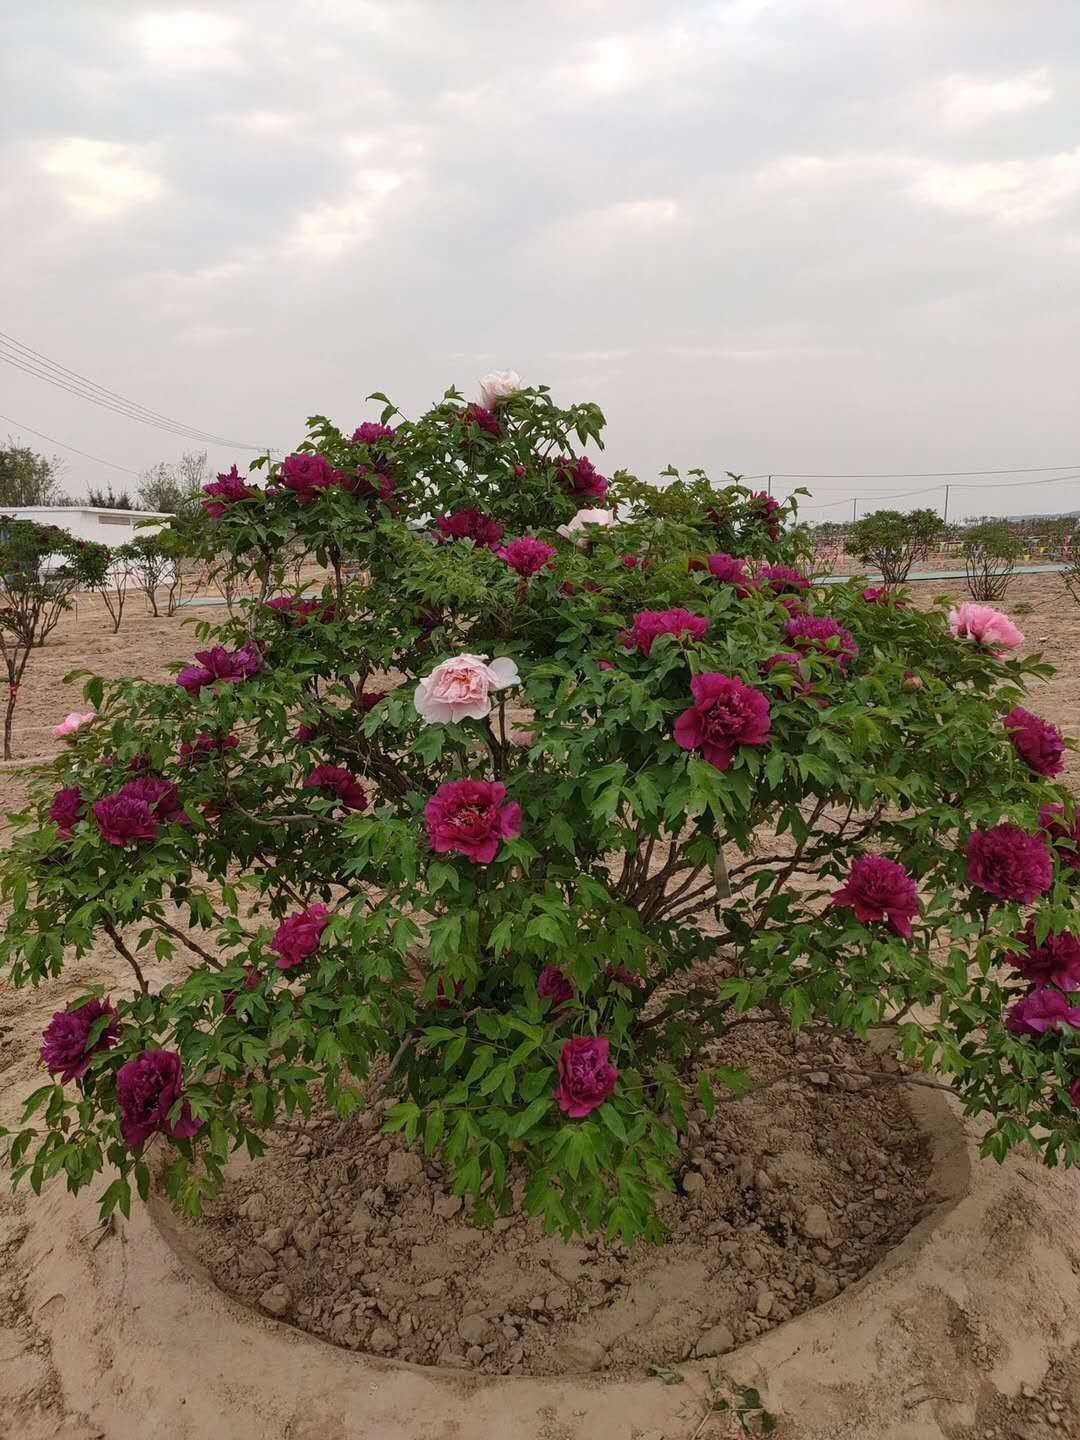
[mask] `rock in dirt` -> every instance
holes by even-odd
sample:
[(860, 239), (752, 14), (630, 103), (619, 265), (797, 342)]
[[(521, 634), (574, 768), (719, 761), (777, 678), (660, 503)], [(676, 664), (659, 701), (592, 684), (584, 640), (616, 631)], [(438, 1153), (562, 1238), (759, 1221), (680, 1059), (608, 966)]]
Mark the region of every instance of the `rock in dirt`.
[(583, 1339), (565, 1339), (555, 1349), (554, 1356), (559, 1368), (571, 1374), (600, 1370), (606, 1358), (606, 1349), (595, 1340)]
[(774, 1295), (766, 1289), (764, 1289), (758, 1292), (755, 1302), (755, 1310), (757, 1315), (762, 1318), (766, 1318), (771, 1314), (775, 1301)]
[(265, 1221), (269, 1214), (269, 1206), (266, 1198), (263, 1194), (256, 1192), (249, 1197), (242, 1207), (241, 1213), (248, 1219), (254, 1222)]
[(835, 1297), (839, 1292), (839, 1285), (833, 1276), (822, 1271), (815, 1278), (813, 1294), (815, 1300), (824, 1301)]
[(699, 1339), (696, 1346), (696, 1355), (702, 1358), (716, 1357), (725, 1354), (735, 1346), (735, 1339), (733, 1333), (726, 1325), (719, 1324), (706, 1331)]
[(287, 1311), (291, 1303), (291, 1297), (289, 1289), (283, 1284), (278, 1284), (265, 1291), (259, 1298), (258, 1303), (262, 1309), (274, 1316), (283, 1316)]
[(470, 1345), (481, 1345), (487, 1342), (492, 1336), (492, 1328), (489, 1322), (481, 1314), (472, 1314), (462, 1317), (458, 1324), (458, 1333), (461, 1339)]
[(368, 1342), (369, 1349), (377, 1354), (385, 1354), (390, 1353), (396, 1349), (398, 1344), (398, 1337), (393, 1330), (386, 1326), (377, 1326), (372, 1332)]
[(419, 1297), (430, 1299), (435, 1299), (440, 1298), (445, 1294), (446, 1285), (444, 1279), (436, 1279), (425, 1283), (420, 1286), (418, 1291)]
[(260, 1246), (254, 1246), (242, 1254), (238, 1262), (238, 1267), (242, 1274), (249, 1276), (257, 1276), (274, 1269), (274, 1262), (270, 1254)]
[(433, 1213), (440, 1218), (451, 1219), (461, 1212), (463, 1205), (462, 1197), (453, 1195), (436, 1196), (433, 1205)]
[(702, 1174), (697, 1171), (689, 1170), (683, 1177), (682, 1187), (685, 1195), (693, 1195), (701, 1192), (705, 1186), (705, 1180)]
[(805, 1209), (802, 1227), (804, 1235), (812, 1239), (825, 1239), (830, 1237), (832, 1233), (832, 1226), (828, 1215), (823, 1206), (819, 1204), (811, 1204)]
[(284, 1248), (287, 1238), (285, 1230), (280, 1225), (269, 1228), (259, 1239), (259, 1245), (271, 1255), (276, 1254)]
[(396, 1151), (388, 1158), (385, 1180), (386, 1188), (395, 1192), (407, 1188), (421, 1180), (423, 1176), (423, 1165), (420, 1157), (408, 1151)]

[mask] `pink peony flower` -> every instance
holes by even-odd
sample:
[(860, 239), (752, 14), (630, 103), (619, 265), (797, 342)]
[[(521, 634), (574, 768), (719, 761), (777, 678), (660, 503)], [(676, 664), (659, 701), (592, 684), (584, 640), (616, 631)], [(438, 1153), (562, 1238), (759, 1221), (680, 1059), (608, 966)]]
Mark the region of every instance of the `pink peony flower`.
[(1004, 725), (1018, 754), (1033, 771), (1048, 777), (1056, 776), (1064, 767), (1064, 742), (1060, 731), (1053, 725), (1021, 707), (1017, 706), (1004, 717)]
[(330, 913), (324, 904), (314, 903), (305, 909), (286, 918), (278, 928), (268, 947), (277, 954), (276, 969), (285, 970), (299, 966), (318, 949), (322, 934), (330, 920)]
[(570, 538), (585, 530), (585, 535), (577, 541), (579, 546), (586, 547), (589, 542), (590, 534), (586, 527), (609, 527), (616, 523), (615, 511), (595, 507), (592, 509), (580, 509), (568, 523), (557, 527), (557, 533), (564, 538)]
[(1071, 826), (1066, 821), (1064, 807), (1057, 805), (1042, 806), (1040, 813), (1040, 823), (1061, 864), (1072, 869), (1080, 869), (1080, 810), (1077, 811)]
[(567, 1041), (563, 1046), (558, 1059), (559, 1085), (555, 1092), (555, 1098), (560, 1108), (571, 1118), (582, 1118), (601, 1105), (614, 1090), (619, 1073), (608, 1061), (609, 1043), (607, 1039), (582, 1036)]
[(70, 839), (73, 832), (73, 827), (81, 817), (85, 805), (79, 787), (66, 787), (58, 790), (50, 805), (49, 817), (57, 826), (61, 838)]
[(809, 578), (797, 571), (782, 565), (762, 566), (756, 573), (757, 583), (763, 588), (767, 588), (775, 594), (797, 595), (808, 590), (810, 586)]
[(96, 717), (96, 712), (92, 710), (88, 712), (71, 712), (57, 725), (52, 729), (52, 733), (55, 738), (66, 738), (72, 736), (82, 727), (93, 721)]
[(248, 486), (239, 474), (237, 468), (234, 464), (228, 472), (219, 473), (214, 481), (210, 482), (202, 487), (202, 493), (209, 498), (201, 502), (203, 511), (212, 518), (219, 519), (225, 515), (230, 506), (234, 503), (258, 496), (258, 490)]
[(534, 730), (511, 729), (508, 736), (509, 743), (516, 748), (531, 748), (536, 742), (537, 734)]
[(625, 644), (627, 649), (636, 649), (646, 657), (650, 656), (653, 643), (663, 635), (672, 635), (683, 641), (695, 642), (703, 639), (708, 629), (708, 619), (679, 608), (662, 611), (647, 611), (637, 613), (634, 617), (632, 628), (627, 634)]
[(950, 631), (958, 638), (970, 638), (994, 654), (1001, 654), (1006, 650), (1018, 647), (1024, 643), (1024, 635), (1008, 617), (990, 606), (972, 602), (966, 602), (949, 612), (948, 620)]
[(827, 657), (836, 658), (843, 669), (859, 654), (859, 649), (850, 632), (831, 617), (800, 615), (791, 617), (785, 624), (785, 636), (790, 643), (800, 650), (813, 650)]
[(1049, 889), (1053, 880), (1053, 867), (1046, 839), (1041, 835), (1032, 835), (1007, 821), (987, 830), (974, 830), (969, 837), (966, 848), (968, 883), (999, 898), (1027, 903)]
[(465, 718), (484, 719), (492, 709), (491, 692), (519, 684), (520, 680), (516, 663), (508, 657), (495, 658), (489, 666), (484, 655), (463, 654), (444, 661), (418, 683), (414, 698), (415, 706), (424, 723), (455, 723)]
[(902, 865), (884, 857), (869, 855), (856, 858), (853, 863), (847, 881), (832, 897), (831, 905), (852, 908), (860, 923), (886, 921), (896, 933), (910, 940), (912, 934), (911, 919), (919, 910), (915, 883)]
[(1024, 948), (1002, 956), (1003, 962), (1011, 965), (1032, 983), (1041, 986), (1052, 984), (1066, 991), (1080, 990), (1080, 939), (1068, 932), (1050, 932), (1041, 943), (1037, 943), (1035, 921), (1029, 921), (1021, 937)]
[(689, 683), (695, 704), (680, 715), (675, 722), (674, 737), (678, 745), (687, 750), (700, 750), (705, 760), (721, 771), (728, 769), (739, 745), (764, 745), (771, 726), (769, 701), (760, 691), (733, 677), (717, 673), (695, 675)]
[(554, 475), (557, 482), (575, 499), (603, 500), (609, 487), (609, 480), (598, 472), (588, 458), (583, 456), (578, 458), (562, 457), (554, 460)]
[(553, 546), (533, 537), (525, 536), (511, 541), (496, 552), (516, 573), (526, 578), (536, 574), (546, 568), (552, 568), (557, 551)]
[(1010, 1007), (1005, 1020), (1007, 1031), (1018, 1036), (1039, 1036), (1050, 1030), (1059, 1030), (1065, 1027), (1080, 1028), (1080, 1008), (1070, 1006), (1066, 997), (1060, 990), (1039, 987)]
[(279, 476), (281, 487), (293, 493), (299, 505), (306, 506), (318, 498), (320, 494), (341, 483), (343, 476), (342, 472), (334, 468), (323, 455), (316, 453), (302, 453), (289, 456), (282, 462)]
[(177, 676), (176, 683), (194, 696), (205, 686), (217, 683), (237, 683), (258, 673), (262, 667), (261, 657), (250, 645), (246, 644), (231, 653), (221, 646), (195, 653), (195, 659), (199, 664), (184, 667)]
[(712, 576), (723, 583), (732, 584), (738, 597), (743, 598), (752, 593), (756, 586), (754, 579), (747, 569), (745, 560), (734, 557), (726, 553), (720, 553), (707, 556), (704, 564)]
[(504, 532), (504, 526), (474, 507), (466, 507), (437, 518), (434, 524), (441, 541), (469, 539), (478, 547), (496, 548)]
[(170, 1123), (169, 1114), (182, 1096), (182, 1064), (178, 1053), (161, 1050), (145, 1051), (119, 1068), (116, 1078), (116, 1091), (121, 1115), (120, 1126), (126, 1144), (133, 1148), (142, 1144), (154, 1133), (161, 1132), (175, 1139), (191, 1138), (204, 1124), (194, 1118), (185, 1100), (178, 1118)]
[[(43, 1032), (40, 1057), (50, 1073), (59, 1077), (61, 1083), (70, 1083), (82, 1078), (87, 1072), (93, 1056), (115, 1045), (119, 1038), (119, 1029), (115, 1019), (115, 1011), (108, 1001), (94, 998), (79, 1006), (56, 1012)], [(92, 1045), (88, 1043), (90, 1032), (103, 1017), (110, 1017), (101, 1033)]]
[(362, 811), (367, 808), (368, 800), (360, 781), (343, 768), (331, 765), (319, 765), (313, 769), (303, 782), (303, 789), (319, 790), (337, 797), (344, 808), (356, 811)]
[(550, 999), (552, 1011), (556, 1011), (573, 999), (576, 993), (576, 988), (565, 976), (559, 966), (549, 965), (540, 970), (537, 980), (537, 992), (539, 997)]
[(465, 779), (444, 783), (426, 803), (425, 816), (428, 838), (436, 853), (458, 852), (476, 863), (489, 864), (494, 860), (503, 840), (516, 837), (520, 832), (520, 806), (515, 803), (503, 804), (507, 788), (501, 783)]
[(488, 372), (478, 382), (481, 405), (488, 410), (494, 410), (500, 402), (520, 392), (523, 387), (521, 378), (516, 371), (510, 370)]

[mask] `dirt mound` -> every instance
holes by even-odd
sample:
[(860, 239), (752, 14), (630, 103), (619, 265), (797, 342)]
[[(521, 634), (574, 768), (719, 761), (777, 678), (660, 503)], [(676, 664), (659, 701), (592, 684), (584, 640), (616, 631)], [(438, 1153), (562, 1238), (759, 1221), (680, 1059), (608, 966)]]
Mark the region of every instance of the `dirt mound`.
[[(661, 1246), (561, 1240), (519, 1214), (499, 1219), (488, 1231), (469, 1226), (461, 1199), (448, 1192), (442, 1167), (381, 1132), (381, 1109), (350, 1121), (316, 1120), (304, 1133), (278, 1134), (266, 1157), (236, 1173), (203, 1219), (184, 1228), (188, 1242), (224, 1291), (341, 1346), (415, 1362), (443, 1364), (490, 1374), (550, 1375), (604, 1369), (622, 1373), (722, 1353), (833, 1296), (863, 1274), (923, 1214), (929, 1160), (900, 1086), (868, 1082), (860, 1073), (882, 1063), (860, 1046), (832, 1041), (826, 1046), (804, 1038), (796, 1062), (802, 1076), (718, 1109), (710, 1120), (699, 1110), (690, 1124), (688, 1166), (662, 1212), (671, 1237)], [(771, 1042), (759, 1025), (739, 1033), (737, 1061), (764, 1075), (792, 1068), (792, 1037)]]

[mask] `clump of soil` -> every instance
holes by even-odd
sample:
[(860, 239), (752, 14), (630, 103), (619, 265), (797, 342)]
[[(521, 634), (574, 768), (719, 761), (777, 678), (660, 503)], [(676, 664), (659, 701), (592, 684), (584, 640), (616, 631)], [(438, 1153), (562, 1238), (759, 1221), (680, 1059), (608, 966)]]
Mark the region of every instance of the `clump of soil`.
[(235, 1172), (201, 1221), (185, 1227), (188, 1243), (224, 1291), (338, 1345), (414, 1362), (442, 1364), (487, 1374), (553, 1375), (603, 1369), (624, 1373), (724, 1351), (835, 1295), (866, 1272), (925, 1212), (929, 1164), (926, 1150), (899, 1084), (867, 1080), (864, 1071), (881, 1073), (883, 1061), (857, 1042), (781, 1034), (774, 1026), (756, 1025), (730, 1034), (724, 1057), (762, 1077), (797, 1069), (796, 1077), (692, 1119), (686, 1139), (688, 1165), (662, 1211), (670, 1238), (660, 1246), (608, 1244), (601, 1239), (565, 1242), (518, 1213), (483, 1231), (470, 1225), (460, 1198), (450, 1194), (442, 1166), (381, 1131), (381, 1107), (349, 1120), (315, 1119), (303, 1133), (276, 1134), (265, 1157)]

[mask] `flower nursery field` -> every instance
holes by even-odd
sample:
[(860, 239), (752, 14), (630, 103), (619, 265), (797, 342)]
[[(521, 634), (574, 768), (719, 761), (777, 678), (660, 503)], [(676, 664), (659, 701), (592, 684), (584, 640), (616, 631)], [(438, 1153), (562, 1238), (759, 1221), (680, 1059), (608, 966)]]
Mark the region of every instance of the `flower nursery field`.
[[(796, 1071), (770, 1100), (722, 1106), (710, 1122), (699, 1114), (679, 1192), (665, 1211), (672, 1241), (658, 1250), (555, 1241), (513, 1216), (481, 1236), (468, 1229), (438, 1169), (380, 1134), (379, 1110), (276, 1135), (264, 1160), (239, 1166), (203, 1221), (170, 1224), (176, 1267), (191, 1266), (247, 1308), (232, 1311), (254, 1336), (277, 1316), (329, 1343), (304, 1352), (315, 1379), (352, 1351), (447, 1367), (465, 1377), (635, 1376), (660, 1382), (687, 1360), (720, 1357), (854, 1286), (939, 1199), (925, 1139), (900, 1086), (882, 1083), (868, 1101), (866, 1073), (879, 1065), (865, 1047), (751, 1029), (739, 1033), (737, 1060), (754, 1072)], [(30, 1258), (49, 1251), (48, 1210), (21, 1193), (0, 1196), (0, 1438), (104, 1440), (137, 1432), (140, 1406), (118, 1379), (109, 1430), (86, 1402), (110, 1387), (112, 1316), (83, 1275), (44, 1300)], [(81, 600), (31, 662), (15, 714), (14, 761), (0, 773), (5, 813), (18, 809), (25, 789), (21, 764), (59, 751), (50, 728), (83, 701), (61, 678), (74, 669), (163, 680), (200, 645), (185, 618), (223, 619), (223, 606), (153, 619), (134, 601), (117, 636), (97, 602)], [(843, 1439), (902, 1434), (914, 1440), (1026, 1440), (1080, 1433), (1077, 1367), (1067, 1362), (1071, 1334), (1048, 1323), (1034, 1365), (1043, 1379), (1009, 1402), (988, 1390), (976, 1426), (925, 1424), (920, 1400), (895, 1431), (884, 1413), (868, 1429), (837, 1415), (836, 1429), (803, 1429), (797, 1416), (784, 1415), (779, 1434)], [(1029, 695), (1028, 707), (1073, 736), (1080, 731), (1080, 613), (1056, 575), (1017, 577), (1002, 606), (1059, 674)], [(111, 952), (97, 950), (41, 991), (0, 992), (0, 1123), (11, 1124), (37, 1077), (37, 1049), (47, 1017), (91, 978), (126, 987), (131, 977)], [(691, 1404), (658, 1427), (646, 1424), (630, 1392), (614, 1391), (604, 1433), (531, 1396), (530, 1427), (487, 1430), (491, 1440), (528, 1435), (540, 1440), (687, 1440), (699, 1433), (700, 1414)], [(349, 1440), (370, 1432), (271, 1409), (238, 1386), (234, 1412), (212, 1436), (263, 1434), (275, 1440)], [(990, 1371), (994, 1357), (978, 1316), (953, 1297), (907, 1320), (921, 1328), (923, 1343), (948, 1349), (965, 1325), (966, 1363)], [(156, 1315), (159, 1344), (144, 1362), (167, 1376), (173, 1361), (159, 1334), (216, 1343), (195, 1309)], [(123, 1227), (100, 1233), (90, 1194), (65, 1208), (85, 1221), (77, 1243), (85, 1250), (124, 1246)], [(61, 1353), (65, 1315), (93, 1316), (100, 1343)], [(465, 1440), (480, 1431), (452, 1427), (386, 1428), (370, 1435)], [(849, 1373), (830, 1379), (872, 1389), (873, 1372), (854, 1350)], [(1024, 1290), (1040, 1286), (1034, 1269), (1012, 1275), (1010, 1305), (1029, 1306)], [(162, 1436), (208, 1436), (180, 1414)], [(1080, 791), (1080, 754), (1069, 751), (1064, 780)], [(165, 981), (180, 959), (146, 967), (152, 985)], [(739, 1433), (719, 1414), (701, 1433), (709, 1437)], [(995, 1221), (1003, 1248), (1016, 1217), (1001, 1212)], [(914, 585), (915, 603), (929, 605), (938, 587)], [(1070, 1175), (1061, 1184), (1080, 1209), (1080, 1182)], [(1046, 1256), (1067, 1269), (1080, 1259)]]

